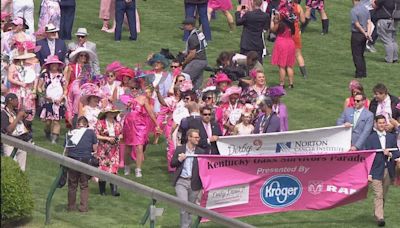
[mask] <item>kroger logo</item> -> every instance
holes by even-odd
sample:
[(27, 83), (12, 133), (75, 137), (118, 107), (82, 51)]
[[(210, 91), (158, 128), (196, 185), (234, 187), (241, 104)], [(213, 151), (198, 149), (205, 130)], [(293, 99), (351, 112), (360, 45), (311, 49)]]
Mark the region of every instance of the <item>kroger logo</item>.
[(272, 208), (281, 208), (289, 206), (296, 202), (300, 197), (302, 193), (302, 186), (300, 182), (296, 177), (289, 175), (277, 175), (271, 177), (265, 182), (260, 190), (260, 196), (264, 204)]

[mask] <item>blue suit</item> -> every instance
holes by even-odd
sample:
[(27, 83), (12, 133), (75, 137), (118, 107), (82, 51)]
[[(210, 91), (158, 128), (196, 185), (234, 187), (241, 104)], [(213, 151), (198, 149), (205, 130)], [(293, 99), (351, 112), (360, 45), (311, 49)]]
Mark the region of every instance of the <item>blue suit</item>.
[[(397, 148), (397, 151), (391, 151), (393, 156), (388, 162), (388, 156), (387, 156), (380, 152), (376, 153), (370, 173), (372, 175), (372, 179), (381, 180), (383, 179), (385, 167), (387, 167), (390, 178), (393, 179), (395, 176), (395, 159), (400, 157), (400, 153), (397, 147), (397, 135), (390, 133), (386, 133), (386, 148)], [(367, 138), (366, 147), (367, 150), (378, 149), (382, 149), (378, 135), (375, 131)]]
[[(37, 46), (41, 46), (41, 48), (36, 54), (38, 59), (39, 59), (41, 67), (45, 62), (45, 59), (50, 55), (50, 51), (47, 39), (41, 39), (43, 40), (38, 40), (36, 43)], [(67, 47), (64, 41), (60, 39), (55, 39), (55, 55), (57, 55), (60, 61), (65, 62), (66, 52), (67, 54)]]
[[(361, 112), (357, 122), (353, 127), (352, 132), (351, 144), (357, 148), (358, 150), (364, 149), (366, 139), (370, 134), (373, 127), (374, 117), (373, 113), (368, 110), (364, 108), (363, 108), (362, 112)], [(355, 108), (346, 108), (339, 119), (337, 121), (337, 125), (342, 125), (347, 122), (353, 124)]]
[(61, 39), (66, 40), (71, 40), (71, 36), (75, 15), (76, 1), (74, 0), (61, 0), (59, 3), (61, 12), (60, 25), (60, 32), (59, 34)]

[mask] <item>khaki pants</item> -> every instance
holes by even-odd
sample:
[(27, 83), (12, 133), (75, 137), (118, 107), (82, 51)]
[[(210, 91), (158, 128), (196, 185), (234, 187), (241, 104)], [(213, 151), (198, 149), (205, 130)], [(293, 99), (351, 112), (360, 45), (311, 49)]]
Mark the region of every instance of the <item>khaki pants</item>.
[(389, 175), (388, 170), (389, 169), (385, 168), (384, 175), (382, 180), (379, 180), (373, 179), (371, 184), (373, 189), (374, 195), (374, 213), (377, 220), (378, 220), (384, 219), (384, 203), (388, 190), (391, 181)]
[[(201, 191), (193, 191), (191, 188), (191, 180), (189, 179), (179, 178), (176, 183), (175, 189), (178, 198), (184, 201), (188, 201), (192, 203), (196, 203), (197, 200), (198, 202), (199, 192)], [(192, 217), (190, 213), (185, 211), (186, 210), (181, 209), (180, 212), (180, 227), (183, 228), (187, 228), (191, 227), (192, 223)]]
[[(20, 149), (19, 148), (14, 158), (15, 161), (17, 161), (22, 171), (25, 171), (26, 167), (26, 161), (27, 153), (24, 151)], [(14, 147), (4, 144), (3, 145), (4, 154), (7, 156), (11, 156), (12, 152), (14, 148)]]

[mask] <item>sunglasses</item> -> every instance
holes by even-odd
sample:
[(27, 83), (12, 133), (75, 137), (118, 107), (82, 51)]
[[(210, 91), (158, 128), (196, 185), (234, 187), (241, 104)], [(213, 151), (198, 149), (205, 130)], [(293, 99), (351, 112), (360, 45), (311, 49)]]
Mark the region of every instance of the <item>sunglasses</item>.
[(353, 100), (357, 103), (358, 103), (364, 100)]
[(185, 97), (184, 100), (188, 100), (187, 101), (191, 99), (190, 97)]
[(206, 116), (211, 116), (211, 113), (204, 113), (201, 115)]
[(213, 97), (207, 97), (204, 99), (209, 100), (213, 99)]
[(180, 66), (175, 66), (171, 65), (170, 68), (178, 68)]
[(132, 90), (139, 90), (139, 88), (137, 87), (132, 87)]
[(185, 80), (178, 80), (179, 83), (183, 82)]
[(79, 38), (85, 38), (87, 36), (76, 36)]

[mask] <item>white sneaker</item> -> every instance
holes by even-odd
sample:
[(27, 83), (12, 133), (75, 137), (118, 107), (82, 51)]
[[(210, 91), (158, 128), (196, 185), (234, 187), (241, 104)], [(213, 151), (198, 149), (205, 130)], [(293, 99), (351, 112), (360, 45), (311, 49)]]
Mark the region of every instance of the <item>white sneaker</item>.
[(142, 170), (138, 168), (136, 168), (135, 171), (135, 176), (139, 178), (140, 177), (142, 177)]
[(366, 50), (372, 53), (376, 53), (377, 51), (373, 45), (366, 44)]
[(126, 176), (130, 175), (131, 170), (129, 166), (125, 166), (124, 169), (124, 175)]

